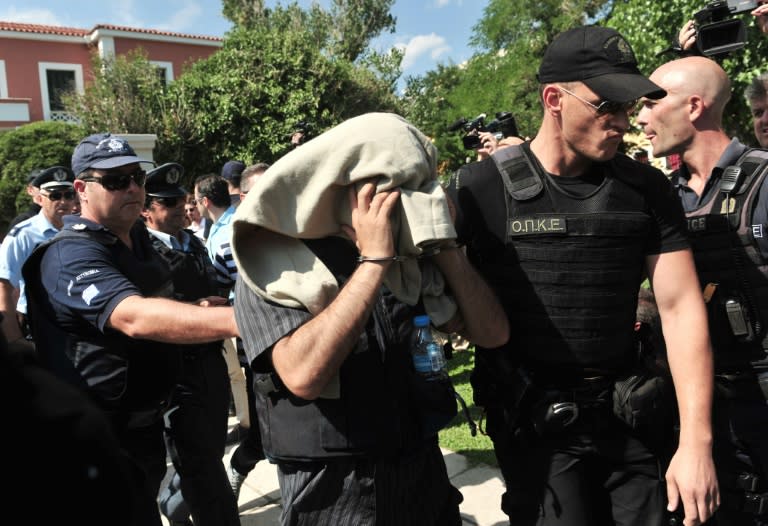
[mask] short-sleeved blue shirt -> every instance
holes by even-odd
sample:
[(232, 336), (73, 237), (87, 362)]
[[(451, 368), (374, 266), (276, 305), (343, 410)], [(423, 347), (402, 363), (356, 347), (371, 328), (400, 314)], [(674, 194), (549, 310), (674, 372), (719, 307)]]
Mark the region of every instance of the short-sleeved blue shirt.
[[(41, 263), (41, 275), (42, 285), (48, 293), (58, 322), (64, 330), (83, 329), (83, 322), (102, 332), (115, 307), (124, 299), (130, 296), (142, 294), (138, 287), (118, 270), (112, 253), (107, 246), (92, 239), (81, 237), (71, 237), (54, 243), (46, 252)], [(114, 243), (122, 243), (116, 236), (103, 226), (76, 216), (65, 216), (63, 230), (83, 231), (90, 230), (114, 238)], [(152, 249), (147, 243), (140, 241), (139, 236), (147, 236), (146, 231), (135, 228), (131, 231), (134, 248), (128, 253), (139, 259), (146, 259), (150, 254), (142, 254), (141, 250)]]
[(0, 279), (5, 279), (15, 288), (19, 288), (19, 297), (16, 310), (22, 314), (27, 314), (27, 305), (24, 282), (21, 272), (24, 263), (35, 248), (45, 241), (53, 237), (58, 233), (58, 229), (55, 228), (41, 211), (30, 218), (19, 223), (9, 230), (0, 247)]
[(235, 206), (230, 206), (211, 227), (206, 243), (206, 247), (212, 262), (215, 261), (215, 257), (219, 247), (225, 243), (231, 242), (232, 230), (232, 222), (235, 211)]

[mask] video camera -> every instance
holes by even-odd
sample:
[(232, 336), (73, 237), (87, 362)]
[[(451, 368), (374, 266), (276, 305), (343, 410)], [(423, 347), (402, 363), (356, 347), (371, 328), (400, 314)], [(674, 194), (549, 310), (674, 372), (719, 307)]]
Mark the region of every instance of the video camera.
[(497, 112), (494, 120), (485, 124), (486, 114), (482, 113), (469, 122), (466, 118), (461, 118), (453, 123), (448, 127), (448, 131), (456, 131), (462, 128), (466, 133), (462, 138), (463, 146), (469, 150), (479, 149), (482, 145), (479, 135), (480, 132), (487, 132), (494, 133), (497, 140), (507, 137), (520, 135), (513, 115), (509, 112)]
[(697, 40), (696, 44), (701, 54), (708, 56), (724, 54), (745, 47), (747, 40), (746, 27), (742, 19), (731, 19), (732, 16), (751, 11), (757, 8), (757, 0), (716, 0), (708, 3), (706, 7), (693, 15), (697, 29)]

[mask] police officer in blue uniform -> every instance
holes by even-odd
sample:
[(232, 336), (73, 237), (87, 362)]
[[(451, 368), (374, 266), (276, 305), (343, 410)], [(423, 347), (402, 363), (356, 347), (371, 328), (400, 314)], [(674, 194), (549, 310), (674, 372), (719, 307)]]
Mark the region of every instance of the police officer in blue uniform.
[[(40, 360), (57, 375), (81, 387), (108, 416), (122, 448), (135, 463), (144, 479), (133, 509), (133, 524), (159, 526), (161, 522), (156, 499), (166, 468), (162, 418), (177, 380), (180, 363), (180, 344), (203, 344), (238, 335), (232, 309), (203, 303), (198, 305), (175, 300), (171, 273), (166, 263), (153, 247), (145, 227), (138, 219), (144, 206), (146, 173), (142, 168), (143, 161), (124, 139), (107, 133), (88, 136), (79, 143), (72, 155), (72, 169), (76, 176), (73, 185), (80, 199), (81, 216), (66, 216), (62, 232), (33, 252), (23, 270), (29, 301), (30, 324)], [(200, 352), (218, 352), (215, 348)]]
[[(682, 211), (671, 195), (668, 181), (661, 172), (616, 153), (629, 126), (629, 116), (638, 98), (659, 99), (665, 92), (641, 74), (629, 43), (613, 29), (590, 26), (573, 28), (556, 37), (545, 52), (538, 75), (543, 113), (541, 128), (532, 142), (503, 148), (485, 160), (462, 167), (451, 181), (449, 191), (457, 207), (457, 230), (470, 258), (498, 294), (510, 320), (512, 338), (507, 350), (477, 348), (472, 382), (477, 402), (488, 409), (488, 428), (507, 487), (501, 506), (514, 524), (588, 526), (599, 524), (661, 524), (665, 507), (685, 506), (686, 525), (706, 521), (718, 506), (718, 490), (711, 453), (712, 360), (707, 335), (706, 316), (690, 252), (684, 236)], [(654, 435), (643, 422), (665, 426), (652, 409), (664, 406), (662, 389), (653, 390), (640, 415), (625, 401), (640, 396), (631, 386), (637, 355), (634, 328), (639, 287), (646, 274), (652, 285), (664, 327), (668, 356), (680, 409), (681, 441), (664, 476), (650, 440)], [(662, 496), (666, 477), (668, 502)]]
[(37, 190), (41, 204), (40, 212), (11, 228), (0, 246), (0, 312), (3, 316), (2, 328), (12, 348), (29, 341), (24, 339), (27, 331), (24, 320), (27, 313), (27, 303), (23, 278), (21, 274), (22, 266), (31, 253), (38, 245), (54, 236), (62, 228), (64, 216), (73, 213), (76, 203), (76, 197), (73, 186), (74, 175), (68, 167), (54, 166), (37, 172), (30, 184)]
[(768, 338), (765, 331), (768, 314), (768, 185), (768, 150), (748, 148), (737, 139), (728, 138), (722, 127), (722, 116), (731, 95), (731, 84), (725, 72), (716, 62), (704, 57), (688, 57), (663, 64), (650, 77), (668, 92), (667, 96), (657, 101), (645, 101), (637, 119), (650, 139), (655, 157), (679, 153), (684, 164), (671, 175), (674, 191), (684, 208), (700, 284), (705, 296), (715, 362), (715, 393), (713, 415), (714, 445), (713, 452), (722, 494), (722, 505), (713, 522), (721, 526), (768, 525), (768, 370)]
[[(171, 407), (166, 416), (168, 443), (180, 483), (178, 488), (173, 482), (161, 495), (161, 509), (173, 523), (188, 523), (190, 511), (196, 526), (216, 526), (239, 525), (237, 503), (229, 484), (222, 460), (224, 452), (229, 402), (229, 380), (222, 350), (222, 340), (204, 344), (182, 346), (182, 363), (180, 377), (171, 401)], [(174, 298), (180, 301), (192, 302), (204, 299), (226, 303), (226, 298), (220, 296), (215, 272), (203, 242), (190, 231), (184, 228), (186, 192), (179, 184), (184, 168), (176, 163), (166, 163), (147, 173), (145, 206), (142, 214), (153, 245), (169, 266), (174, 287)], [(183, 495), (172, 495), (179, 488)]]

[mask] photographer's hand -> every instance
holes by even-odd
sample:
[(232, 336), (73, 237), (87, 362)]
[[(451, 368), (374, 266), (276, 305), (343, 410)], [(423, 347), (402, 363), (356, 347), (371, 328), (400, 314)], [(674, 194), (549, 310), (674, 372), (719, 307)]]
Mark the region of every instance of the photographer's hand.
[(695, 45), (696, 39), (696, 29), (693, 20), (688, 20), (682, 27), (678, 35), (678, 43), (681, 50), (686, 51), (690, 49)]
[(768, 33), (768, 1), (763, 0), (757, 8), (749, 13), (757, 18), (756, 22), (762, 33)]
[(481, 144), (481, 147), (477, 149), (478, 156), (477, 161), (482, 160), (488, 157), (495, 152), (498, 147), (498, 142), (494, 134), (490, 132), (480, 132), (479, 136)]

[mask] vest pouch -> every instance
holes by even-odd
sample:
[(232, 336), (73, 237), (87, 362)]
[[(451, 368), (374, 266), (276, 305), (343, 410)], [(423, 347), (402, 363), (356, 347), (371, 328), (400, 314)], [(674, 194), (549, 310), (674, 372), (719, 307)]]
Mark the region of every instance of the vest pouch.
[(451, 380), (447, 375), (432, 379), (428, 379), (419, 375), (413, 371), (409, 370), (408, 375), (409, 386), (414, 411), (419, 415), (422, 437), (426, 438), (434, 436), (442, 429), (448, 425), (457, 414), (457, 407), (456, 394)]
[(635, 433), (639, 437), (647, 442), (663, 444), (666, 436), (673, 427), (672, 423), (673, 411), (675, 405), (672, 384), (669, 378), (646, 371), (640, 371), (615, 381), (612, 397), (613, 412), (616, 417)]

